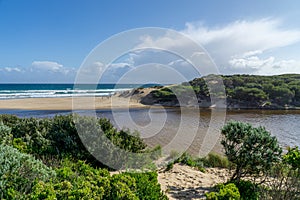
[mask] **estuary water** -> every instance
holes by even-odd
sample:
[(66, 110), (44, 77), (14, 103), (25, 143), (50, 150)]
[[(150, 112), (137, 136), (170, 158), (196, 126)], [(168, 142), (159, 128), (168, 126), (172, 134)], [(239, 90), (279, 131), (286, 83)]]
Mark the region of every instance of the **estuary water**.
[[(112, 110), (82, 111), (76, 112), (82, 115), (95, 115), (98, 117), (104, 117), (109, 118), (118, 129), (125, 128), (139, 131), (142, 138), (151, 146), (161, 145), (167, 151), (173, 150), (180, 151), (187, 150), (191, 153), (196, 154), (203, 154), (210, 150), (221, 152), (221, 146), (219, 142), (220, 128), (225, 123), (230, 120), (236, 120), (250, 123), (254, 126), (264, 126), (272, 135), (277, 137), (279, 142), (282, 147), (293, 146), (300, 146), (300, 110), (229, 110), (214, 113), (215, 117), (212, 117), (212, 110), (208, 109), (202, 109), (198, 113), (194, 109), (182, 110), (178, 108), (151, 108), (149, 109), (129, 109)], [(14, 114), (21, 117), (52, 117), (59, 114), (63, 115), (72, 113), (72, 111), (35, 111), (13, 110), (0, 110), (0, 114)]]

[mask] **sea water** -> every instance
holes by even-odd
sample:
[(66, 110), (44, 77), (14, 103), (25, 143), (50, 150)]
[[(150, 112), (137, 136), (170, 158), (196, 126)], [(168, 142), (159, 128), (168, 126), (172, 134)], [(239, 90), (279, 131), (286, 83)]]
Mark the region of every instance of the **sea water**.
[[(78, 85), (70, 84), (0, 84), (0, 99), (8, 99), (31, 98), (49, 98), (70, 97), (93, 96), (109, 96), (114, 94), (119, 91), (124, 91), (132, 89), (140, 86), (141, 85), (131, 84), (82, 84)], [(148, 87), (155, 86), (152, 84), (147, 84), (142, 87)]]

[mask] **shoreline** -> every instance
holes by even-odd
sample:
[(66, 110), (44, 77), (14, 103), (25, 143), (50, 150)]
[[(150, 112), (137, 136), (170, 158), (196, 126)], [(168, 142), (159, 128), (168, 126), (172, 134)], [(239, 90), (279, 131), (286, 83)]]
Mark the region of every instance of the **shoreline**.
[[(87, 110), (94, 110), (131, 109), (141, 109), (153, 107), (162, 108), (180, 108), (180, 106), (176, 106), (152, 105), (148, 105), (140, 103), (140, 98), (131, 98), (132, 96), (123, 97), (114, 95), (116, 96), (106, 97), (63, 97), (55, 98), (57, 97), (49, 98), (31, 98), (9, 99), (4, 99), (0, 100), (0, 110), (6, 110), (10, 111), (15, 110), (21, 110), (44, 111), (58, 111)], [(244, 107), (238, 108), (226, 107), (228, 108), (203, 107), (199, 107), (199, 109), (208, 110), (215, 110), (237, 111), (288, 111), (300, 111), (300, 108), (255, 108), (251, 107), (245, 108)], [(190, 105), (185, 108), (192, 108)]]
[(81, 97), (49, 98), (32, 98), (16, 99), (12, 99), (0, 100), (0, 110), (50, 110), (57, 111), (61, 110), (61, 111), (84, 110), (105, 110), (116, 109), (145, 108), (149, 108), (149, 105), (144, 105), (133, 99), (114, 96), (110, 97)]

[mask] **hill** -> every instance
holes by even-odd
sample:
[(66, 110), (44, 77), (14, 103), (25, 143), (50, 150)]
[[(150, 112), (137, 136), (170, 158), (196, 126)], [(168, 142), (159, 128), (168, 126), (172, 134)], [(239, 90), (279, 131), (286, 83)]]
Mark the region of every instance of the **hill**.
[[(224, 101), (227, 108), (246, 108), (283, 109), (297, 109), (300, 105), (300, 74), (285, 74), (283, 75), (266, 76), (250, 75), (209, 75), (176, 85), (168, 86), (157, 88), (141, 98), (141, 103), (149, 105), (159, 104), (165, 106), (189, 106), (210, 107), (214, 106), (212, 102), (212, 96), (222, 101)], [(222, 84), (224, 88), (222, 93)]]

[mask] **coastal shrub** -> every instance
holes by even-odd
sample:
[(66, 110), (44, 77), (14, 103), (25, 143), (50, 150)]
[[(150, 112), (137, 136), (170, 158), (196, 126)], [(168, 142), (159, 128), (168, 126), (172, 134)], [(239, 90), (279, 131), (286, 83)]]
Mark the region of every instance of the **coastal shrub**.
[(161, 188), (157, 178), (158, 176), (157, 172), (147, 172), (143, 173), (125, 173), (125, 175), (129, 175), (131, 177), (135, 179), (136, 187), (136, 193), (138, 198), (142, 200), (153, 199), (162, 200), (166, 200), (168, 199), (165, 194), (161, 191)]
[(283, 156), (283, 161), (288, 164), (292, 166), (293, 169), (300, 169), (300, 149), (299, 151), (298, 147), (293, 147), (295, 148), (288, 148), (288, 152)]
[(29, 193), (34, 185), (36, 180), (38, 179), (43, 181), (47, 181), (51, 178), (55, 177), (55, 172), (50, 168), (46, 166), (40, 161), (35, 159), (33, 156), (19, 152), (18, 150), (10, 146), (0, 145), (0, 199), (10, 199), (19, 198), (24, 195)]
[(204, 172), (205, 172), (205, 170), (203, 162), (201, 158), (195, 158), (189, 154), (185, 152), (181, 155), (181, 156), (173, 161), (169, 162), (167, 165), (166, 169), (167, 171), (172, 169), (174, 164), (177, 163), (185, 164), (185, 165), (196, 168), (201, 171)]
[(39, 181), (33, 188), (32, 193), (28, 195), (28, 198), (33, 199), (102, 199), (106, 196), (110, 196), (110, 176), (108, 171), (104, 169), (98, 169), (94, 168), (82, 161), (75, 162), (70, 160), (63, 160), (60, 167), (55, 170), (57, 174), (56, 178), (52, 180), (47, 182), (43, 181)]
[(293, 200), (300, 199), (300, 167), (299, 162), (300, 156), (299, 158), (300, 152), (297, 146), (293, 148), (289, 148), (287, 153), (282, 156), (282, 162), (277, 163), (273, 168), (269, 171), (268, 176), (272, 180), (269, 180), (265, 187), (261, 187), (261, 194), (264, 199), (272, 198), (273, 199), (289, 199)]
[(202, 159), (204, 166), (209, 167), (215, 167), (224, 168), (228, 168), (232, 165), (231, 164), (227, 158), (218, 154), (214, 153), (209, 153), (207, 156)]
[(260, 199), (260, 187), (257, 185), (248, 180), (242, 180), (238, 182), (232, 182), (235, 184), (239, 191), (241, 199), (244, 200), (256, 200)]
[(61, 162), (61, 168), (56, 169), (57, 177), (51, 181), (46, 182), (40, 181), (35, 185), (32, 192), (28, 197), (31, 199), (117, 199), (128, 199), (132, 200), (145, 199), (159, 199), (164, 200), (168, 198), (161, 192), (160, 186), (157, 180), (157, 172), (137, 173), (129, 173), (129, 172), (111, 175), (109, 173), (106, 169), (96, 168), (91, 166), (83, 161), (79, 161), (75, 162), (67, 159)]
[[(132, 160), (131, 163), (138, 162), (149, 165), (154, 165), (152, 161), (160, 156), (161, 151), (161, 147), (148, 148), (139, 136), (138, 132), (131, 132), (128, 130), (118, 130), (106, 119), (98, 119), (90, 117), (74, 116), (70, 115), (62, 116), (58, 116), (49, 119), (25, 118), (24, 119), (6, 115), (0, 115), (0, 119), (3, 123), (0, 124), (0, 164), (0, 199), (166, 199), (160, 188), (157, 178), (157, 172), (137, 173), (124, 173), (111, 176), (108, 171), (108, 167), (94, 159), (86, 149), (77, 133), (78, 127), (75, 127), (74, 120), (80, 120), (84, 133), (89, 136), (90, 141), (96, 142), (91, 148), (95, 147), (94, 151), (99, 150), (99, 145), (97, 142), (101, 142), (101, 138), (97, 135), (101, 129), (102, 137), (108, 138), (109, 143), (127, 151), (135, 153), (140, 153), (137, 160)], [(118, 162), (122, 159), (129, 159), (124, 157), (116, 151), (108, 151), (108, 159)], [(39, 158), (50, 166), (53, 166), (53, 170), (35, 158)], [(107, 146), (108, 142), (101, 143), (103, 149)], [(148, 153), (146, 157), (144, 153)], [(21, 152), (27, 152), (27, 154)]]
[(234, 183), (229, 183), (225, 184), (219, 184), (215, 186), (215, 190), (217, 191), (213, 192), (205, 193), (206, 198), (209, 200), (239, 200), (240, 198), (240, 194), (238, 189)]
[[(10, 145), (25, 153), (29, 153), (51, 165), (51, 160), (55, 157), (58, 159), (71, 157), (80, 160), (86, 160), (93, 164), (105, 167), (104, 163), (98, 161), (89, 153), (91, 152), (95, 155), (101, 154), (109, 163), (123, 163), (124, 160), (131, 160), (124, 156), (126, 152), (139, 153), (143, 153), (147, 152), (147, 159), (141, 155), (132, 160), (126, 167), (133, 165), (138, 161), (140, 166), (149, 164), (154, 159), (160, 156), (161, 149), (158, 147), (150, 149), (139, 136), (138, 132), (132, 132), (126, 129), (122, 130), (118, 130), (114, 128), (110, 121), (104, 118), (99, 119), (91, 117), (75, 115), (69, 115), (57, 116), (48, 119), (28, 118), (19, 118), (7, 115), (0, 115), (0, 121), (2, 121), (0, 132), (0, 142)], [(88, 146), (83, 145), (82, 140), (88, 144)], [(124, 150), (122, 154), (118, 149)], [(75, 125), (75, 119), (78, 122)], [(78, 133), (80, 130), (80, 136)]]
[(261, 175), (261, 173), (265, 173), (270, 170), (274, 163), (278, 162), (280, 160), (282, 151), (277, 141), (276, 137), (273, 137), (262, 127), (255, 128), (250, 125), (251, 124), (233, 121), (230, 121), (223, 128), (221, 132), (223, 136), (221, 143), (224, 147), (225, 153), (229, 161), (235, 164), (235, 171), (231, 179), (239, 182), (242, 177), (249, 176), (256, 177)]
[(9, 145), (11, 144), (13, 139), (13, 135), (11, 133), (11, 128), (5, 125), (4, 125), (2, 121), (0, 121), (0, 144)]
[(136, 196), (136, 188), (135, 179), (127, 175), (113, 175), (110, 182), (111, 188), (111, 193), (109, 198), (112, 199), (121, 199), (136, 200), (140, 199)]

